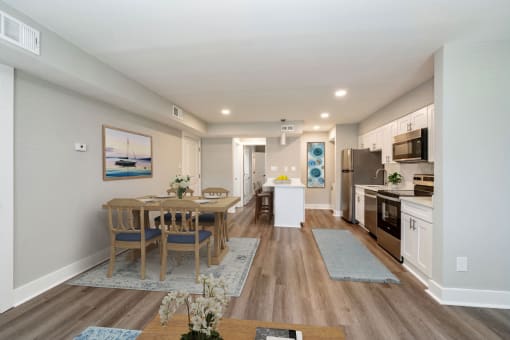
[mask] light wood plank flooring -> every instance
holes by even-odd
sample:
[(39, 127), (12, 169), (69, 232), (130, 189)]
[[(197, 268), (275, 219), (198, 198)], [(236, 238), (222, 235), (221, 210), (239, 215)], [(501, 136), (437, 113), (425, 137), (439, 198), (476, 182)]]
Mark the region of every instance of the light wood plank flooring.
[[(327, 210), (307, 210), (305, 227), (301, 230), (272, 227), (264, 218), (255, 226), (253, 218), (253, 203), (235, 213), (234, 224), (230, 231), (231, 237), (259, 237), (261, 242), (241, 297), (232, 299), (225, 317), (280, 322), (335, 326), (340, 325), (345, 328), (348, 338), (355, 339), (510, 339), (510, 311), (478, 308), (446, 307), (439, 305), (426, 294), (422, 284), (375, 244), (365, 232), (334, 217)], [(164, 293), (71, 286), (63, 284), (26, 303), (0, 315), (0, 339), (69, 339), (88, 326), (97, 326), (141, 329), (156, 313)], [(401, 285), (332, 281), (329, 277), (311, 232), (314, 227), (349, 229), (401, 280)]]

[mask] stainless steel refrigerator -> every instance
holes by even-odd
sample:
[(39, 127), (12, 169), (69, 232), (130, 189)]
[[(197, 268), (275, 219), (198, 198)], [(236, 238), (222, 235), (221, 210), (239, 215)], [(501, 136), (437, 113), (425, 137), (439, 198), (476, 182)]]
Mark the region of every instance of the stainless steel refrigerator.
[(378, 185), (382, 185), (384, 181), (384, 171), (375, 178), (376, 170), (383, 167), (381, 160), (381, 152), (372, 152), (367, 149), (342, 149), (341, 166), (341, 197), (342, 217), (350, 223), (356, 223), (354, 211), (355, 211), (355, 184)]

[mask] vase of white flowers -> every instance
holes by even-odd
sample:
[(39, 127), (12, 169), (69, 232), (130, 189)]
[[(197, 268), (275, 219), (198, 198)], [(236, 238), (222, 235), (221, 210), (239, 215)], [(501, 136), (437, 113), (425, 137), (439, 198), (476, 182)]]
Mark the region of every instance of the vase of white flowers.
[(185, 304), (187, 309), (188, 317), (189, 332), (181, 335), (181, 340), (223, 340), (217, 330), (218, 324), (223, 315), (224, 310), (228, 304), (228, 298), (226, 295), (226, 286), (223, 278), (214, 278), (212, 275), (208, 276), (201, 275), (199, 279), (203, 286), (203, 295), (192, 297), (189, 293), (183, 292), (171, 292), (163, 298), (159, 311), (161, 325), (167, 325), (172, 316), (181, 305)]
[(189, 187), (190, 185), (190, 179), (191, 179), (189, 175), (184, 176), (180, 175), (177, 175), (170, 184), (172, 188), (176, 189), (178, 198), (181, 199), (183, 198), (183, 195)]

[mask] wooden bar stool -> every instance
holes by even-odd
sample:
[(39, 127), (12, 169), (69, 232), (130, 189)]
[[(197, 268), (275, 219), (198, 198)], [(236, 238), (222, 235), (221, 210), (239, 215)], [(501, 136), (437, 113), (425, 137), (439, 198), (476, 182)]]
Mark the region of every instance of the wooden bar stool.
[(255, 223), (257, 223), (259, 216), (265, 215), (269, 217), (269, 221), (271, 221), (273, 217), (273, 192), (266, 191), (265, 193), (262, 189), (258, 189), (255, 195), (256, 199), (255, 216)]

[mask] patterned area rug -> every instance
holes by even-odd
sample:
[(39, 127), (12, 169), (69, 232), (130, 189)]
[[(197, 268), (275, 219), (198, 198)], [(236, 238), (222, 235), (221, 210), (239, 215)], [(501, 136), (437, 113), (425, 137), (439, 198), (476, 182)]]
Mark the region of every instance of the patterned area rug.
[(336, 280), (369, 282), (384, 283), (400, 283), (400, 281), (348, 230), (322, 229), (313, 229), (312, 231), (328, 271), (331, 278)]
[[(194, 252), (175, 252), (169, 251), (167, 273), (165, 281), (159, 281), (160, 263), (159, 249), (154, 249), (147, 254), (146, 267), (146, 280), (140, 280), (140, 263), (139, 259), (134, 262), (131, 261), (129, 251), (117, 256), (114, 272), (111, 278), (106, 278), (108, 261), (72, 279), (66, 283), (73, 285), (156, 291), (169, 291), (178, 290), (196, 294), (202, 293), (202, 285), (195, 283)], [(228, 286), (227, 294), (236, 297), (240, 296), (259, 244), (259, 239), (253, 238), (231, 238), (228, 243), (229, 251), (220, 265), (213, 265), (207, 268), (207, 250), (202, 247), (200, 259), (201, 263), (200, 273), (207, 275), (212, 274), (216, 277), (223, 276)]]
[(135, 340), (142, 332), (138, 330), (132, 330), (112, 328), (96, 327), (88, 327), (80, 334), (73, 339), (76, 340)]

